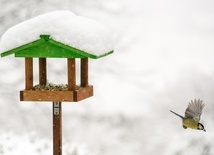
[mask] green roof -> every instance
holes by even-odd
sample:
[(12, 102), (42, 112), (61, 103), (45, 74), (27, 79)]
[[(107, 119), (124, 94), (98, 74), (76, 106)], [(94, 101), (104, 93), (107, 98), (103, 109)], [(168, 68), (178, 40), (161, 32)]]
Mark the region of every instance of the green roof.
[(52, 39), (51, 39), (49, 35), (40, 35), (40, 39), (13, 49), (5, 52), (1, 53), (1, 57), (4, 57), (13, 54), (15, 54), (15, 57), (28, 57), (47, 58), (85, 58), (87, 57), (95, 59), (106, 56), (114, 52), (112, 51), (110, 51), (101, 55), (96, 55), (89, 53), (83, 51), (75, 48), (56, 41)]

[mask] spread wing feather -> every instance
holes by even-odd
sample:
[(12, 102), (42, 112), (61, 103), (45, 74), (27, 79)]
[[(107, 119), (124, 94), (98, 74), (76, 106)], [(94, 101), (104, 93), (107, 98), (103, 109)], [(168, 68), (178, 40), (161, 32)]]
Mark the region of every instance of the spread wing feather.
[(197, 101), (196, 98), (193, 102), (193, 100), (190, 101), (188, 106), (185, 112), (185, 117), (188, 118), (192, 118), (199, 122), (200, 120), (200, 116), (201, 118), (202, 111), (205, 105), (204, 103), (203, 105), (203, 100), (198, 99)]

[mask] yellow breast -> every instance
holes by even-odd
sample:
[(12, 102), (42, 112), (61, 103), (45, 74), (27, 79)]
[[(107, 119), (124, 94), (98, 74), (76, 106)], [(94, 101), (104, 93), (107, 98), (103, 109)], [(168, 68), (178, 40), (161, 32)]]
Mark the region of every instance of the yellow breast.
[(183, 120), (183, 125), (189, 128), (196, 129), (198, 128), (198, 121), (197, 123), (194, 119), (188, 118), (187, 118)]

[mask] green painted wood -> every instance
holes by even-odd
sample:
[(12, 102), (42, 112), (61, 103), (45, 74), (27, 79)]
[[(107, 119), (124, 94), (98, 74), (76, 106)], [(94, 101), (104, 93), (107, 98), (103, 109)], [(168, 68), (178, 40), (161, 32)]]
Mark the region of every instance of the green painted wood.
[(26, 57), (43, 58), (83, 58), (85, 57), (80, 54), (78, 54), (73, 51), (63, 48), (60, 47), (51, 43), (46, 41), (46, 42), (41, 43), (39, 46), (33, 46), (21, 51), (19, 51), (15, 53), (15, 57)]
[(113, 53), (113, 51), (111, 51), (107, 53), (97, 56), (83, 51), (67, 45), (61, 43), (51, 39), (48, 41), (54, 45), (56, 45), (60, 47), (65, 49), (70, 50), (78, 54), (84, 56), (81, 58), (89, 57), (90, 58), (97, 59), (108, 55)]
[(37, 40), (35, 41), (21, 46), (8, 51), (1, 53), (1, 57), (5, 57), (9, 55), (13, 54), (19, 51), (21, 51), (33, 46), (36, 46), (46, 41), (42, 39)]
[(61, 43), (54, 40), (48, 35), (40, 35), (40, 37), (41, 39), (35, 41), (24, 45), (5, 52), (3, 53), (1, 53), (1, 57), (4, 57), (13, 54), (15, 54), (15, 57), (28, 57), (47, 58), (84, 58), (88, 57), (93, 59), (97, 59), (108, 55), (112, 53), (113, 53), (113, 51), (100, 55), (99, 56), (91, 54), (75, 48)]

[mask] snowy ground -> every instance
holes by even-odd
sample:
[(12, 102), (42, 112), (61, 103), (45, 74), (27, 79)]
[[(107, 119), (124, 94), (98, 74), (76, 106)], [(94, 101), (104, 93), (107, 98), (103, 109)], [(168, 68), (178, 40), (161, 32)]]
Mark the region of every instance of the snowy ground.
[[(115, 53), (105, 58), (90, 61), (90, 83), (94, 85), (94, 97), (88, 99), (77, 104), (63, 104), (63, 155), (114, 155), (118, 154), (129, 155), (154, 155), (158, 154), (169, 155), (210, 155), (214, 154), (213, 134), (212, 129), (214, 125), (213, 121), (214, 117), (212, 113), (214, 107), (213, 103), (214, 81), (214, 51), (214, 33), (213, 8), (214, 2), (210, 0), (200, 1), (191, 0), (187, 1), (182, 0), (178, 1), (166, 0), (162, 1), (152, 0), (148, 1), (132, 0), (118, 0), (100, 1), (90, 0), (86, 1), (66, 0), (62, 2), (57, 0), (35, 1), (11, 1), (1, 0), (0, 5), (0, 36), (10, 27), (16, 24), (39, 14), (59, 9), (69, 9), (77, 14), (97, 20), (113, 28), (117, 37)], [(24, 60), (10, 56), (0, 60), (0, 106), (2, 110), (0, 114), (0, 155), (47, 154), (52, 154), (51, 103), (19, 102), (19, 91), (24, 88)], [(189, 100), (199, 98), (204, 100), (206, 105), (201, 120), (208, 132), (189, 130), (184, 130), (181, 125), (180, 120), (169, 112), (170, 109), (183, 114)], [(48, 81), (55, 83), (66, 83), (66, 64), (65, 60), (50, 59), (48, 63)]]

